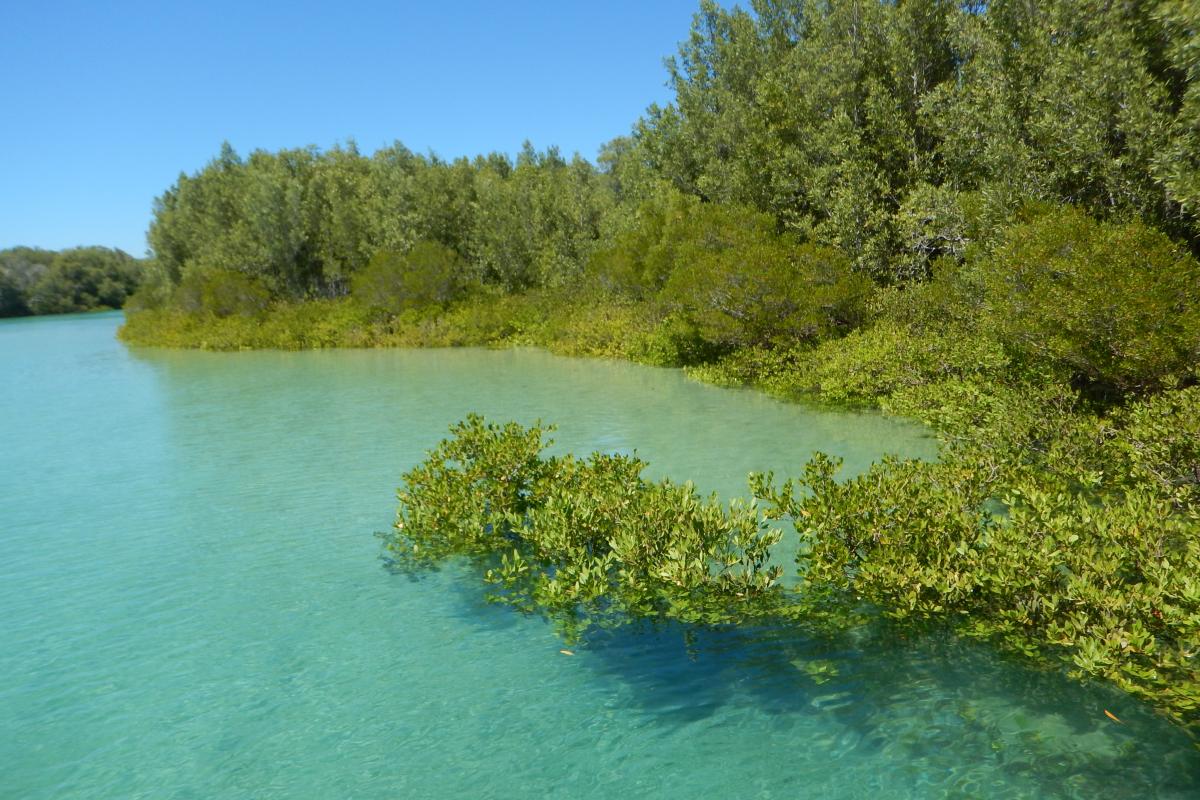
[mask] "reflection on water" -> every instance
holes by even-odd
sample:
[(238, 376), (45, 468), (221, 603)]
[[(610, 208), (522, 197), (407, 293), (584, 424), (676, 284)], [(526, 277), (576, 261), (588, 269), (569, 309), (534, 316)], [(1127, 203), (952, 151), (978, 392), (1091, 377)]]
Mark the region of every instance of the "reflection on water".
[(213, 354), (125, 349), (112, 340), (117, 314), (0, 322), (0, 605), (6, 616), (0, 631), (0, 796), (25, 798), (160, 797), (800, 797), (827, 798), (1200, 797), (1200, 757), (1179, 731), (1106, 686), (1081, 686), (939, 632), (905, 639), (883, 627), (821, 638), (777, 627), (699, 632), (641, 626), (594, 634), (567, 657), (544, 622), (485, 604), (476, 580), (451, 568), (409, 579), (382, 570), (373, 533), (390, 525), (398, 477), (470, 410), (496, 418), (558, 422), (557, 450), (637, 450), (655, 474), (694, 479), (704, 489), (739, 494), (750, 469), (795, 473), (814, 448), (842, 455), (853, 472), (887, 451), (929, 456), (932, 446), (921, 430), (876, 416), (817, 413), (755, 395), (696, 385), (673, 372), (605, 362), (561, 359), (537, 352), (452, 351)]

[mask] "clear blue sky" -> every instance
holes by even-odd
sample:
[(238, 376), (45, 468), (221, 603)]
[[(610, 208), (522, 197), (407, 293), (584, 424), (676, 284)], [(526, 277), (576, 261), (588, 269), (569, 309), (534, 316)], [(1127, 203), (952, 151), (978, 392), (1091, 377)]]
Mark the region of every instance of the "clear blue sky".
[(202, 167), (227, 139), (239, 152), (314, 144), (323, 148), (354, 138), (365, 153), (398, 139), (416, 151), (433, 150), (446, 158), (496, 150), (515, 153), (527, 137), (539, 148), (554, 144), (593, 159), (600, 144), (627, 131), (649, 103), (669, 100), (663, 61), (687, 35), (698, 0), (605, 0), (601, 2), (263, 2), (70, 2), (9, 0), (0, 4), (0, 248), (21, 244), (57, 249), (82, 244), (101, 244), (143, 255), (152, 201), (180, 175)]

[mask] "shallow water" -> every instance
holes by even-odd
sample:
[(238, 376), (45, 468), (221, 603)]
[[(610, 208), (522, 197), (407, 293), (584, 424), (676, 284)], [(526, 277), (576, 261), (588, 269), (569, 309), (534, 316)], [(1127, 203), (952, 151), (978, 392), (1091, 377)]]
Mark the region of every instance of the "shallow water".
[(752, 468), (794, 474), (816, 447), (843, 456), (851, 473), (885, 452), (929, 456), (933, 446), (919, 429), (875, 416), (822, 413), (686, 381), (677, 372), (521, 352), (454, 351), (213, 354), (127, 349), (112, 339), (119, 314), (0, 321), (0, 798), (788, 797), (810, 798), (1194, 798), (1200, 796), (1200, 756), (1179, 731), (1107, 686), (1080, 686), (941, 634), (905, 639), (878, 630), (815, 641), (779, 628), (705, 632), (689, 643), (678, 628), (596, 634), (570, 658), (543, 622), (484, 604), (476, 581), (449, 568), (414, 581), (383, 570), (374, 533), (390, 526), (399, 476), (469, 410), (494, 418), (556, 421), (558, 450), (637, 450), (655, 474), (694, 479), (703, 489), (738, 494)]

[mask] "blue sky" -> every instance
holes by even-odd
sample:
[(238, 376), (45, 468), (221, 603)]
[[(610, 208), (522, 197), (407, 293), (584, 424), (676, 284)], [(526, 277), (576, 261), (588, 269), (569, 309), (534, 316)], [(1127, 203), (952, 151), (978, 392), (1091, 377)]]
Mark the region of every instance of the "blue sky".
[(515, 152), (527, 137), (539, 148), (554, 144), (592, 159), (601, 143), (626, 132), (648, 104), (670, 100), (663, 61), (686, 36), (698, 0), (607, 0), (603, 2), (226, 2), (14, 2), (0, 2), (0, 248), (23, 244), (57, 249), (82, 244), (101, 244), (143, 255), (152, 201), (180, 175), (202, 167), (227, 139), (239, 152), (314, 144), (323, 148), (354, 138), (365, 153), (398, 139), (415, 151), (433, 150), (446, 158), (495, 150)]

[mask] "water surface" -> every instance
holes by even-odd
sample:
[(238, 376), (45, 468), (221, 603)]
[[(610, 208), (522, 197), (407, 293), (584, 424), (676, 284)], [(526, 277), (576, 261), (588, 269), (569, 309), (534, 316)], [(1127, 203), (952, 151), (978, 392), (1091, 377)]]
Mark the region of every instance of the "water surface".
[(909, 639), (867, 630), (819, 641), (778, 629), (707, 632), (689, 642), (678, 628), (621, 631), (594, 637), (569, 658), (544, 622), (484, 604), (475, 580), (449, 568), (413, 581), (384, 571), (374, 533), (390, 526), (399, 478), (469, 410), (503, 419), (554, 421), (558, 450), (638, 451), (655, 475), (694, 479), (703, 489), (739, 494), (750, 469), (795, 473), (814, 448), (841, 455), (852, 473), (886, 452), (929, 456), (933, 445), (920, 429), (876, 416), (822, 413), (686, 381), (678, 372), (520, 351), (368, 351), (215, 354), (127, 349), (113, 339), (119, 314), (0, 321), (0, 798), (788, 797), (793, 798), (1194, 798), (1200, 795), (1200, 759), (1184, 737), (1141, 705), (1104, 686), (1081, 686), (941, 634)]

